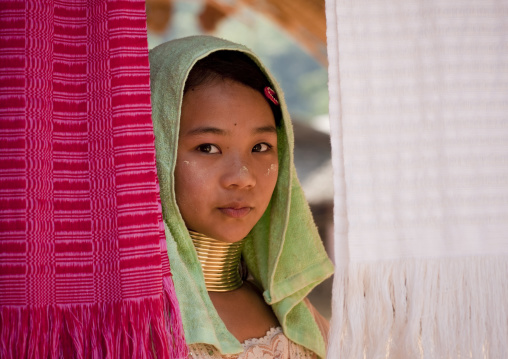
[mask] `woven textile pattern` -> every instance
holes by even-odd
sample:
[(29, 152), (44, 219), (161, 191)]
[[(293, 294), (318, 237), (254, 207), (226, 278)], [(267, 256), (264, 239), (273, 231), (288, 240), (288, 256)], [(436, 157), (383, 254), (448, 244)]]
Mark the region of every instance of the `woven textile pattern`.
[[(3, 1), (0, 11), (0, 87), (1, 140), (0, 150), (0, 356), (16, 353), (60, 356), (66, 345), (61, 343), (67, 335), (75, 353), (97, 357), (105, 355), (128, 356), (154, 350), (163, 358), (169, 355), (174, 335), (181, 335), (166, 250), (156, 177), (154, 139), (151, 116), (145, 1), (92, 1)], [(49, 348), (36, 349), (37, 341), (44, 336), (54, 338)], [(169, 311), (174, 315), (166, 323), (174, 334), (165, 333), (163, 313)], [(19, 324), (21, 332), (7, 328)], [(34, 320), (39, 315), (49, 322)]]
[(334, 279), (333, 308), (329, 358), (508, 358), (508, 284), (508, 59), (508, 5), (505, 1), (416, 0), (383, 2), (330, 0), (327, 4), (330, 104), (335, 191), (335, 254), (337, 269)]

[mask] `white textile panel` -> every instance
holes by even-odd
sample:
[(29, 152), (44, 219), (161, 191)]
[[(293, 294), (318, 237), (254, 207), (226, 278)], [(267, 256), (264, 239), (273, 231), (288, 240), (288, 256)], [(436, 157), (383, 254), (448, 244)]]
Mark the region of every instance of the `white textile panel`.
[(332, 328), (328, 358), (485, 358), (508, 358), (508, 1), (393, 0), (381, 1), (355, 0), (327, 0), (330, 111), (335, 189), (335, 258), (337, 269), (334, 286)]

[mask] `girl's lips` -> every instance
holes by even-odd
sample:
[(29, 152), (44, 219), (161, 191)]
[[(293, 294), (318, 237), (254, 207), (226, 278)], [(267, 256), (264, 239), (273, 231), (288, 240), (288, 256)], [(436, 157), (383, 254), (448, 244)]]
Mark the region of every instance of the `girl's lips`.
[(224, 208), (219, 208), (220, 211), (224, 214), (230, 217), (235, 218), (241, 218), (245, 216), (251, 211), (251, 207), (245, 207), (237, 208), (228, 207)]

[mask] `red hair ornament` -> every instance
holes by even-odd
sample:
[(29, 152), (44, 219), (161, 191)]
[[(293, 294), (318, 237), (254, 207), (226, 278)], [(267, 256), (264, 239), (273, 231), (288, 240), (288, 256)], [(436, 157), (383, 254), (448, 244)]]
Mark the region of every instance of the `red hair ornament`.
[(267, 87), (264, 88), (264, 93), (267, 98), (274, 104), (278, 106), (279, 104), (278, 100), (277, 100), (275, 91), (271, 88), (267, 86)]

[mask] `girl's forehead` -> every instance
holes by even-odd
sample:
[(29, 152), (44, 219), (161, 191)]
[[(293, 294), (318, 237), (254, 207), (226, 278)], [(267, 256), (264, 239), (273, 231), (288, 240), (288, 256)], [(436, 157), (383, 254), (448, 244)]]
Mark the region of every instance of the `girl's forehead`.
[(199, 87), (189, 89), (184, 96), (182, 105), (180, 133), (188, 131), (195, 127), (201, 127), (205, 126), (218, 128), (231, 126), (236, 127), (263, 127), (270, 126), (275, 127), (275, 120), (271, 109), (263, 95), (257, 91), (240, 83), (229, 80), (216, 81)]

